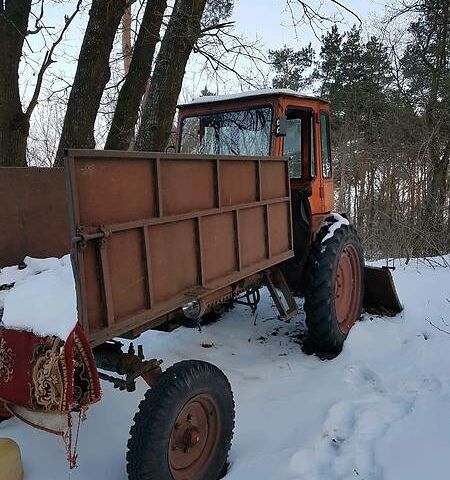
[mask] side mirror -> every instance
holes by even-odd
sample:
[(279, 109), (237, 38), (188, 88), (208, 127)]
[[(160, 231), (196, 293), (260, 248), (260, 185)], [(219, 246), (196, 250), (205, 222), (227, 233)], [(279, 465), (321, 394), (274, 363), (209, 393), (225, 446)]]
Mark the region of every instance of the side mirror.
[(286, 136), (287, 130), (287, 117), (285, 116), (281, 116), (277, 118), (276, 123), (276, 136)]

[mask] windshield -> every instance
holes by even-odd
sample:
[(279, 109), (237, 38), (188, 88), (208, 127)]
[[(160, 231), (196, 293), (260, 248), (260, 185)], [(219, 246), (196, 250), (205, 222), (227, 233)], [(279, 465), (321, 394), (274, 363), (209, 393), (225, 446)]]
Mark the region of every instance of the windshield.
[(184, 118), (182, 123), (180, 149), (180, 153), (258, 156), (268, 156), (270, 152), (272, 109), (268, 107), (218, 113), (200, 116)]

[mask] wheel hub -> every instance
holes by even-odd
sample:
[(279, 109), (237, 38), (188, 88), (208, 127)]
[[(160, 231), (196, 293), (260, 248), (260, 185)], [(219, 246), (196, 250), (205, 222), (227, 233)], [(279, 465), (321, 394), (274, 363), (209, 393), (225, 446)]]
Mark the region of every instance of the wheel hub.
[(200, 433), (194, 428), (191, 429), (186, 431), (187, 437), (186, 446), (187, 448), (191, 448), (198, 444), (200, 440)]
[(177, 432), (173, 435), (174, 441), (172, 446), (174, 450), (183, 450), (184, 453), (187, 453), (189, 449), (195, 447), (199, 443), (201, 439), (201, 435), (197, 428), (198, 427), (193, 426), (187, 422), (183, 425), (177, 425), (174, 427)]
[(198, 395), (189, 401), (181, 410), (176, 420), (170, 437), (168, 457), (170, 470), (175, 480), (183, 480), (187, 478), (194, 480), (200, 479), (202, 472), (207, 464), (217, 442), (219, 433), (219, 424), (217, 412), (217, 406), (211, 397), (207, 395)]
[(339, 259), (336, 275), (335, 284), (335, 308), (337, 320), (340, 328), (343, 333), (347, 333), (356, 321), (358, 313), (361, 291), (361, 272), (358, 254), (353, 245), (347, 245), (343, 250)]

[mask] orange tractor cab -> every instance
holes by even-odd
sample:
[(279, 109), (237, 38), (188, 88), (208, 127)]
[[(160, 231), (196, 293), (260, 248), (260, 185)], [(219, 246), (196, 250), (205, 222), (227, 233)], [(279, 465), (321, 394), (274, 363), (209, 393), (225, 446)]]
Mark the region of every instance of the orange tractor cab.
[(178, 149), (180, 153), (196, 153), (226, 155), (257, 156), (290, 156), (291, 191), (307, 191), (312, 215), (326, 214), (333, 210), (334, 201), (330, 133), (330, 103), (317, 97), (311, 97), (286, 89), (279, 90), (264, 90), (226, 96), (211, 96), (201, 97), (189, 104), (179, 106)]
[(330, 104), (325, 100), (286, 89), (272, 90), (268, 89), (225, 96), (205, 96), (185, 105), (179, 105), (178, 132), (178, 152), (190, 154), (289, 157), (289, 168), (294, 247), (295, 257), (282, 264), (282, 270), (291, 290), (305, 295), (305, 308), (309, 337), (315, 347), (330, 352), (339, 352), (351, 327), (360, 316), (363, 305), (369, 309), (395, 314), (402, 310), (389, 271), (384, 268), (364, 267), (363, 251), (354, 227), (350, 225), (344, 213), (334, 213), (333, 161), (330, 132)]

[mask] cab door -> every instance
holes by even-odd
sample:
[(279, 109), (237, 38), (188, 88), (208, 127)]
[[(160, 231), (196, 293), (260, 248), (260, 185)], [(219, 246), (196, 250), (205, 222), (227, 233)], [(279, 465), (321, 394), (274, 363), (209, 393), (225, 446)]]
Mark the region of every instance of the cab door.
[(321, 178), (320, 192), (321, 204), (321, 208), (323, 213), (332, 211), (334, 207), (334, 193), (331, 148), (330, 125), (330, 119), (328, 111), (321, 110), (319, 113), (319, 130), (321, 166), (321, 170), (320, 174)]
[(320, 152), (320, 138), (319, 131), (316, 120), (319, 117), (314, 112), (312, 108), (298, 108), (288, 105), (286, 109), (287, 122), (286, 123), (286, 133), (283, 140), (283, 146), (281, 154), (289, 156), (289, 172), (291, 188), (292, 191), (300, 190), (307, 196), (312, 214), (321, 213), (323, 208), (321, 196), (322, 180), (322, 176), (319, 169)]

